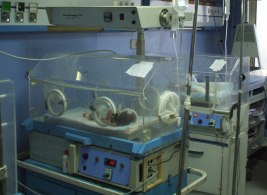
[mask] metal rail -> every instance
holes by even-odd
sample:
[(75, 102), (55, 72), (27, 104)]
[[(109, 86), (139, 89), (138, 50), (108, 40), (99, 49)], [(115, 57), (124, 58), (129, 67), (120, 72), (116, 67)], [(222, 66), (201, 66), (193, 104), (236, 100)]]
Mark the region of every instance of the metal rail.
[(242, 94), (243, 94), (242, 89), (242, 83), (244, 79), (242, 74), (243, 70), (243, 54), (244, 50), (243, 46), (244, 42), (244, 23), (245, 13), (244, 15), (245, 5), (244, 0), (242, 0), (241, 3), (241, 34), (240, 53), (240, 59), (239, 78), (239, 85), (238, 98), (237, 117), (237, 121), (235, 139), (235, 148), (234, 155), (233, 176), (232, 195), (234, 195), (238, 194), (238, 176), (238, 171), (239, 173), (238, 167), (240, 159), (239, 160), (240, 148), (240, 141), (239, 136), (240, 138), (241, 118), (241, 112)]
[(194, 168), (189, 167), (188, 169), (188, 173), (199, 176), (201, 177), (199, 178), (193, 182), (182, 189), (182, 195), (184, 195), (192, 191), (205, 182), (207, 178), (207, 173), (202, 170)]
[(0, 167), (1, 171), (0, 188), (0, 194), (2, 195), (6, 195), (7, 193), (7, 184), (6, 186), (7, 182), (6, 179), (4, 175), (5, 175), (5, 170), (4, 157), (3, 140), (3, 134), (2, 121), (1, 104), (1, 100), (0, 103)]
[[(96, 185), (89, 182), (83, 181), (81, 179), (77, 179), (73, 177), (60, 173), (49, 170), (45, 168), (43, 168), (21, 160), (17, 160), (17, 163), (19, 167), (24, 168), (30, 171), (47, 176), (51, 178), (56, 179), (69, 184), (85, 189), (100, 193), (104, 195), (125, 195), (129, 193), (127, 193), (119, 192), (112, 189), (101, 186)], [(198, 169), (189, 167), (188, 169), (188, 173), (195, 175), (200, 177), (182, 189), (181, 194), (184, 195), (192, 191), (205, 182), (207, 178), (207, 174), (203, 171)]]
[(191, 48), (190, 53), (189, 66), (187, 78), (188, 79), (187, 84), (187, 91), (185, 100), (184, 105), (185, 105), (184, 110), (184, 119), (182, 135), (182, 140), (180, 156), (178, 172), (178, 184), (176, 193), (177, 195), (181, 195), (182, 193), (182, 185), (184, 168), (185, 156), (188, 138), (188, 127), (189, 129), (188, 123), (190, 112), (191, 102), (190, 98), (191, 92), (192, 76), (194, 60), (195, 48), (195, 43), (197, 26), (198, 8), (199, 4), (199, 0), (195, 0), (195, 10), (194, 15), (193, 26), (191, 42)]
[(37, 166), (30, 163), (24, 162), (20, 160), (17, 160), (17, 165), (22, 168), (24, 168), (26, 169), (49, 177), (66, 183), (82, 188), (86, 189), (103, 194), (104, 195), (125, 195), (125, 193), (122, 193), (109, 188), (106, 188), (102, 186), (98, 186), (98, 185), (87, 182), (80, 179), (77, 179), (64, 174), (48, 170), (48, 169)]

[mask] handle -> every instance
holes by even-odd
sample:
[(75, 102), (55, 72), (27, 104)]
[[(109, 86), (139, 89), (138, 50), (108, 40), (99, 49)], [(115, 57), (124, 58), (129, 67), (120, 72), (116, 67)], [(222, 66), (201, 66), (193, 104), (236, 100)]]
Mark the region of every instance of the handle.
[(194, 168), (188, 167), (188, 173), (194, 175), (198, 176), (199, 178), (194, 181), (193, 182), (182, 189), (182, 193), (180, 194), (185, 195), (188, 193), (192, 191), (205, 182), (207, 178), (207, 173), (202, 170)]
[(82, 136), (66, 132), (65, 134), (65, 138), (70, 140), (73, 141), (81, 143), (85, 145), (92, 145), (92, 141), (91, 138), (86, 137), (82, 137)]
[(188, 152), (189, 154), (198, 155), (202, 155), (200, 156), (204, 155), (204, 151), (190, 150)]

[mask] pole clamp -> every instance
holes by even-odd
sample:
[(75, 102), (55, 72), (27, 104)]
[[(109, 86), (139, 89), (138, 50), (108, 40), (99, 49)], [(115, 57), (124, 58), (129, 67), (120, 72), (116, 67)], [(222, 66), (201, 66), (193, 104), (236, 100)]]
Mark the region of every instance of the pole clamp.
[(187, 95), (184, 102), (184, 108), (185, 110), (190, 111), (191, 107), (191, 99), (189, 95)]
[(4, 166), (0, 168), (0, 181), (7, 179), (7, 167), (5, 164)]

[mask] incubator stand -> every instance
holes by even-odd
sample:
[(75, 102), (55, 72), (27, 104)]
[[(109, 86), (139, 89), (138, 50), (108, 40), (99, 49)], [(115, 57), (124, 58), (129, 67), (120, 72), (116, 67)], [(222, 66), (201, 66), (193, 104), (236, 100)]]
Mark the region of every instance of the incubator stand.
[[(93, 52), (95, 53), (59, 54), (45, 56), (45, 58), (57, 57), (57, 60), (45, 61), (40, 61), (30, 74), (30, 112), (31, 118), (25, 121), (23, 127), (29, 131), (30, 141), (30, 157), (24, 161), (19, 161), (19, 166), (86, 189), (107, 194), (115, 194), (130, 193), (135, 191), (151, 194), (167, 189), (171, 194), (175, 193), (177, 180), (183, 110), (181, 102), (185, 93), (181, 85), (178, 75), (186, 75), (177, 66), (176, 59), (166, 57), (122, 56), (107, 52)], [(45, 170), (39, 167), (52, 166), (59, 169), (60, 177), (54, 172)], [(66, 179), (64, 174), (69, 174), (71, 178)], [(186, 185), (186, 173), (185, 175), (183, 186)], [(46, 189), (42, 189), (48, 193), (53, 193)], [(87, 178), (81, 182), (80, 177)], [(103, 187), (103, 183), (110, 186)]]
[[(189, 127), (190, 135), (188, 162), (189, 166), (195, 167), (205, 171), (208, 177), (205, 183), (195, 190), (209, 194), (224, 195), (231, 194), (233, 178), (233, 170), (235, 145), (234, 143), (237, 125), (237, 110), (238, 106), (239, 78), (240, 78), (239, 71), (240, 66), (239, 59), (234, 57), (227, 57), (227, 66), (224, 57), (203, 56), (195, 57), (192, 86), (192, 97), (191, 118)], [(245, 183), (248, 139), (248, 130), (249, 98), (249, 63), (244, 63), (242, 68), (243, 72), (242, 90), (240, 126), (240, 133), (239, 137), (240, 143), (240, 152), (238, 165), (239, 175), (239, 181), (237, 187), (240, 194), (245, 194)], [(214, 161), (211, 163), (211, 158)]]

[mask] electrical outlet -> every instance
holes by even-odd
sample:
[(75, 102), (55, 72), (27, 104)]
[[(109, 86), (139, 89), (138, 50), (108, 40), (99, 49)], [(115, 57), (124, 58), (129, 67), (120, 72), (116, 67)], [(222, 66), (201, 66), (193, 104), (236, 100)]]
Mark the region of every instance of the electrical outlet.
[(153, 156), (147, 159), (146, 162), (146, 172), (145, 177), (147, 180), (151, 180), (147, 183), (147, 186), (149, 189), (154, 186), (161, 182), (162, 178), (162, 166), (161, 159), (162, 161), (161, 155), (156, 155), (158, 156)]
[(157, 167), (158, 163), (159, 163), (157, 158), (153, 158), (155, 159), (152, 159), (147, 162), (148, 170), (147, 178), (151, 178), (157, 171), (158, 173)]
[(11, 2), (9, 1), (4, 1), (2, 2), (1, 13), (1, 22), (8, 23), (10, 22), (10, 18), (11, 6)]
[(136, 49), (137, 47), (137, 40), (136, 39), (132, 39), (130, 42), (130, 48), (132, 49)]

